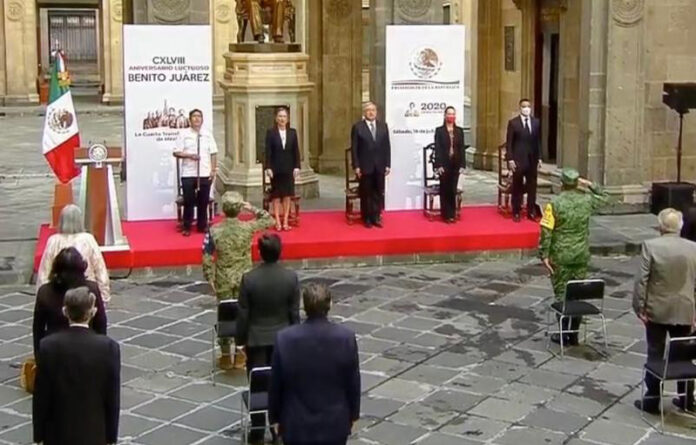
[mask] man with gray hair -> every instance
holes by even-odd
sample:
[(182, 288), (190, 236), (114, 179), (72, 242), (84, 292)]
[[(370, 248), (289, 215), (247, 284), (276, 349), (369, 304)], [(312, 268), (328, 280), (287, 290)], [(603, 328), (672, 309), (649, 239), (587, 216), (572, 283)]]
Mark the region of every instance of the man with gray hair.
[(361, 214), (365, 227), (382, 227), (381, 211), (384, 203), (385, 177), (390, 174), (391, 164), (391, 151), (389, 130), (386, 123), (377, 120), (377, 106), (370, 101), (363, 104), (363, 118), (358, 122), (354, 124), (351, 130), (351, 161), (355, 174), (359, 181), (359, 190)]
[[(646, 241), (642, 244), (640, 270), (636, 280), (633, 301), (633, 308), (638, 317), (645, 324), (647, 344), (647, 362), (663, 360), (667, 333), (671, 338), (688, 336), (696, 325), (696, 306), (694, 296), (696, 285), (696, 243), (678, 236), (683, 223), (681, 212), (668, 207), (658, 214), (660, 237)], [(659, 381), (646, 372), (645, 381), (647, 389), (644, 400), (635, 400), (634, 406), (647, 412), (659, 413)], [(683, 396), (673, 401), (681, 410), (694, 410), (693, 385), (686, 389), (685, 383), (678, 383), (679, 394), (689, 393), (687, 397)]]
[(55, 333), (41, 340), (37, 357), (37, 370), (33, 406), (33, 428), (34, 442), (46, 445), (58, 445), (67, 444), (76, 445), (113, 444), (117, 443), (120, 400), (120, 355), (118, 343), (106, 336), (98, 334), (89, 328), (89, 322), (96, 312), (95, 297), (87, 287), (78, 287), (65, 293), (63, 312), (70, 322), (70, 328)]

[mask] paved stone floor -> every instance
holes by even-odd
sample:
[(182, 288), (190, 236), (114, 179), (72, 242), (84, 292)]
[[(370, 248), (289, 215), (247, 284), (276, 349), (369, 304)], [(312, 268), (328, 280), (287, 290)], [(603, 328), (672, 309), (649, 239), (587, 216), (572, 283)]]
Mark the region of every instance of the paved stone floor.
[[(362, 416), (351, 444), (494, 445), (612, 444), (681, 445), (696, 443), (696, 420), (668, 411), (668, 435), (658, 435), (631, 405), (639, 393), (644, 350), (643, 330), (630, 310), (632, 278), (636, 265), (635, 258), (593, 258), (592, 275), (607, 280), (608, 358), (604, 358), (587, 346), (574, 347), (564, 360), (546, 351), (543, 325), (546, 304), (551, 294), (549, 282), (538, 263), (529, 260), (348, 269), (300, 270), (302, 281), (329, 284), (334, 296), (333, 318), (358, 333), (362, 374)], [(195, 280), (167, 277), (114, 280), (114, 297), (108, 309), (109, 333), (122, 347), (122, 390), (121, 443), (150, 445), (239, 444), (240, 394), (246, 381), (240, 372), (220, 373), (217, 386), (210, 384), (210, 324), (214, 321), (214, 302), (207, 285)], [(30, 444), (31, 398), (18, 387), (18, 365), (31, 351), (32, 286), (0, 286), (0, 444)], [(588, 344), (601, 345), (597, 323), (589, 323)]]

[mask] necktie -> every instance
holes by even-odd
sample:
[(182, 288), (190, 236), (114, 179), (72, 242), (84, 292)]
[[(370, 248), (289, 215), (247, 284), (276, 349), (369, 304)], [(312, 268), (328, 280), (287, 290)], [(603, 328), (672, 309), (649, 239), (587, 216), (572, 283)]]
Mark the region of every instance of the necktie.
[(370, 121), (369, 125), (371, 134), (374, 141), (375, 140), (376, 140), (375, 124), (374, 121)]
[(526, 118), (524, 120), (524, 125), (526, 130), (531, 134), (531, 129), (529, 124), (529, 120), (530, 119)]

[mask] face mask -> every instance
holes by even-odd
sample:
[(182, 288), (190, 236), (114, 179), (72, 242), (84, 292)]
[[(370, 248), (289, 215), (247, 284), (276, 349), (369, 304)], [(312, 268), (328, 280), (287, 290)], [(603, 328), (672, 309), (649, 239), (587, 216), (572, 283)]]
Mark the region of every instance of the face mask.
[(446, 122), (449, 123), (454, 123), (456, 121), (456, 117), (452, 116), (447, 116), (446, 118)]
[(521, 110), (521, 114), (524, 116), (529, 116), (531, 113), (531, 107), (522, 107)]

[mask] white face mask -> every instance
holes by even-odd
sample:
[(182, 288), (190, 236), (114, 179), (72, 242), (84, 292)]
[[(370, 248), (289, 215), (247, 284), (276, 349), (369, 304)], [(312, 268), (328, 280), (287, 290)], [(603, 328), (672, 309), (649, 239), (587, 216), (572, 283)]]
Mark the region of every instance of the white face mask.
[(521, 107), (521, 114), (524, 116), (529, 116), (531, 113), (531, 107)]

